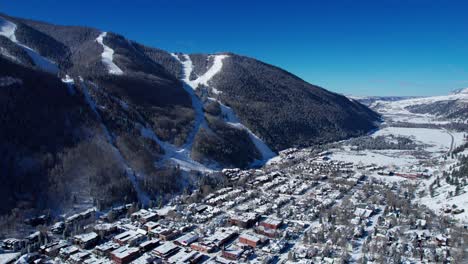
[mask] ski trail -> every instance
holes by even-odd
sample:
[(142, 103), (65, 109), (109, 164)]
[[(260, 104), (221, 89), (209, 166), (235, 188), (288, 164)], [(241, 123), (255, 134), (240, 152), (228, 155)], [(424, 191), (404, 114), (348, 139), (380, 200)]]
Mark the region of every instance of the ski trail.
[(147, 194), (143, 191), (138, 183), (137, 176), (133, 169), (127, 163), (122, 154), (115, 144), (112, 136), (109, 130), (103, 121), (101, 116), (97, 110), (97, 107), (95, 102), (89, 93), (89, 89), (84, 80), (80, 76), (80, 82), (81, 82), (86, 102), (94, 113), (100, 124), (105, 134), (106, 138), (108, 142), (112, 147), (115, 151), (120, 162), (125, 166), (126, 174), (132, 185), (137, 194), (139, 202), (146, 206), (149, 205), (150, 201), (151, 200)]
[(205, 119), (204, 115), (203, 104), (199, 97), (196, 95), (195, 91), (198, 86), (198, 81), (201, 77), (194, 81), (189, 80), (191, 74), (193, 70), (193, 65), (191, 60), (188, 55), (184, 54), (185, 61), (181, 61), (176, 54), (170, 54), (175, 58), (183, 65), (183, 77), (182, 81), (184, 90), (188, 93), (191, 98), (192, 103), (195, 113), (195, 123), (194, 127), (187, 138), (186, 143), (182, 147), (180, 151), (187, 152), (189, 156), (193, 145), (195, 137), (201, 127), (209, 131), (211, 131)]
[[(208, 86), (208, 83), (216, 74), (220, 72), (223, 66), (223, 60), (230, 56), (226, 55), (209, 55), (215, 58), (214, 59), (213, 65), (201, 76), (194, 80), (190, 80), (190, 76), (193, 70), (193, 65), (189, 55), (185, 54), (183, 55), (185, 60), (181, 61), (179, 57), (175, 54), (170, 54), (175, 58), (183, 65), (184, 72), (182, 81), (186, 84), (184, 88), (190, 95), (198, 118), (196, 123), (203, 122), (198, 126), (208, 127), (204, 118), (203, 105), (201, 101), (195, 93), (194, 91), (201, 85), (207, 86), (216, 94), (221, 93), (216, 88)], [(226, 122), (232, 126), (246, 131), (262, 157), (261, 160), (255, 160), (250, 166), (258, 166), (277, 155), (263, 141), (248, 128), (241, 123), (232, 109), (215, 98), (210, 98), (208, 99), (216, 101), (220, 104)], [(197, 132), (198, 130), (197, 125), (192, 132)], [(194, 143), (189, 140), (188, 143)]]
[(261, 165), (270, 159), (276, 156), (276, 153), (271, 150), (265, 142), (264, 142), (248, 128), (240, 122), (233, 110), (219, 101), (211, 97), (210, 100), (216, 100), (220, 104), (222, 113), (226, 122), (230, 125), (239, 129), (245, 130), (261, 155), (262, 156), (261, 160), (255, 160), (250, 166), (256, 166)]
[(24, 49), (24, 50), (32, 60), (35, 65), (42, 70), (56, 75), (59, 73), (59, 69), (57, 65), (52, 61), (42, 56), (35, 50), (19, 42), (16, 37), (15, 33), (17, 28), (16, 24), (13, 23), (1, 17), (0, 18), (0, 35), (6, 37), (19, 46)]
[(104, 49), (102, 54), (101, 55), (102, 59), (102, 63), (105, 64), (110, 74), (118, 75), (122, 75), (124, 73), (123, 72), (113, 61), (114, 50), (109, 47), (105, 45), (103, 41), (107, 34), (107, 32), (102, 32), (96, 39), (96, 40), (103, 48)]

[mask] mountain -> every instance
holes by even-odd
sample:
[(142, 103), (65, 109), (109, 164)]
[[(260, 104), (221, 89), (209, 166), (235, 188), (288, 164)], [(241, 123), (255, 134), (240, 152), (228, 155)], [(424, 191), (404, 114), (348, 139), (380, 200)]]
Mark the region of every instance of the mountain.
[(454, 91), (448, 95), (427, 97), (406, 99), (395, 102), (387, 101), (376, 101), (371, 106), (372, 108), (381, 111), (379, 112), (391, 111), (395, 113), (399, 112), (403, 114), (408, 113), (424, 115), (441, 119), (449, 119), (462, 121), (466, 121), (468, 118), (468, 89), (466, 88)]
[(415, 96), (356, 96), (348, 95), (347, 97), (351, 99), (355, 100), (367, 106), (371, 106), (373, 104), (378, 101), (388, 101), (392, 102), (395, 101), (399, 101), (408, 99), (419, 98)]
[(360, 135), (374, 128), (380, 116), (358, 102), (310, 84), (279, 68), (254, 59), (230, 53), (208, 54), (193, 54), (171, 53), (137, 43), (117, 34), (86, 27), (55, 25), (1, 14), (0, 19), (0, 127), (0, 145), (1, 179), (3, 183), (0, 189), (0, 212), (6, 212), (14, 207), (31, 208), (54, 208), (56, 213), (65, 208), (89, 205), (107, 206), (116, 203), (136, 200), (147, 204), (153, 199), (190, 187), (193, 172), (208, 172), (227, 167), (247, 167), (261, 165), (278, 151), (290, 147), (313, 145)]

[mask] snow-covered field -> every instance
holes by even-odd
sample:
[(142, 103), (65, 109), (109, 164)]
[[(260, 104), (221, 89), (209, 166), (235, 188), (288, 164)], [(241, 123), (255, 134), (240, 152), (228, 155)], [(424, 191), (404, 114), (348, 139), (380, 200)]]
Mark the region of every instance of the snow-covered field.
[[(422, 144), (427, 145), (426, 150), (433, 153), (444, 153), (450, 150), (452, 142), (452, 138), (451, 134), (447, 131), (442, 129), (418, 128), (392, 127), (387, 127), (380, 130), (373, 134), (373, 136), (385, 136), (392, 135), (406, 137), (410, 138), (415, 141)], [(463, 137), (463, 133), (458, 133), (450, 132), (453, 134), (457, 134), (457, 138), (458, 140)]]
[(373, 164), (380, 166), (409, 166), (415, 164), (419, 161), (404, 151), (394, 152), (396, 151), (385, 151), (369, 150), (359, 151), (335, 150), (330, 157), (331, 159), (341, 161), (348, 162), (352, 162), (356, 164), (370, 165)]

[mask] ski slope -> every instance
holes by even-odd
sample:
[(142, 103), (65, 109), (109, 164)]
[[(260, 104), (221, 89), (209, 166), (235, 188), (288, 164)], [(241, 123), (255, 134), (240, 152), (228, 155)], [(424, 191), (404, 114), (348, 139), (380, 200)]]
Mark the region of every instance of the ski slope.
[(103, 48), (103, 52), (101, 55), (102, 59), (102, 63), (107, 67), (109, 74), (117, 75), (121, 75), (124, 73), (113, 61), (114, 50), (104, 44), (104, 38), (106, 37), (107, 33), (108, 32), (102, 32), (96, 39), (96, 40)]
[(57, 65), (52, 61), (42, 56), (35, 50), (19, 42), (16, 37), (15, 32), (17, 28), (16, 24), (4, 19), (5, 18), (0, 17), (0, 35), (6, 37), (19, 46), (24, 49), (29, 56), (32, 60), (35, 65), (40, 69), (46, 72), (56, 75), (59, 73), (59, 69)]
[[(206, 86), (217, 94), (221, 93), (217, 89), (211, 86), (209, 82), (212, 78), (222, 70), (224, 59), (230, 57), (227, 55), (209, 55), (214, 59), (213, 64), (205, 73), (194, 80), (190, 80), (190, 77), (193, 70), (193, 64), (189, 55), (185, 54), (183, 56), (184, 60), (182, 61), (176, 53), (171, 55), (178, 60), (183, 66), (184, 73), (182, 81), (186, 84), (184, 88), (191, 88), (186, 90), (190, 95), (192, 99), (192, 104), (196, 112), (196, 126), (192, 132), (195, 132), (192, 139), (189, 137), (187, 148), (193, 144), (193, 140), (200, 127), (203, 127), (209, 131), (209, 128), (204, 117), (203, 104), (194, 91), (201, 85)], [(225, 120), (228, 124), (236, 128), (241, 129), (246, 131), (262, 157), (261, 160), (257, 160), (251, 165), (254, 166), (260, 165), (277, 155), (262, 140), (249, 129), (241, 123), (232, 109), (215, 98), (208, 98), (208, 99), (219, 103)]]

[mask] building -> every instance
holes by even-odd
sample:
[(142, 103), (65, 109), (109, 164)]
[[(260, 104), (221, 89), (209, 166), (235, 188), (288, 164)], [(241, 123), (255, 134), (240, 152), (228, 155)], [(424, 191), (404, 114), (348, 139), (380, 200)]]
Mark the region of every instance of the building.
[(167, 242), (159, 246), (153, 250), (154, 253), (161, 258), (166, 259), (173, 255), (180, 250), (180, 247), (171, 242)]
[(119, 264), (125, 264), (129, 263), (139, 257), (139, 248), (133, 247), (123, 246), (111, 252), (111, 258), (114, 263)]
[(258, 219), (258, 215), (255, 213), (241, 213), (243, 214), (233, 215), (229, 220), (229, 222), (231, 225), (235, 225), (244, 228), (248, 228), (252, 226), (256, 223)]
[(237, 236), (237, 232), (231, 229), (222, 229), (217, 231), (211, 236), (204, 238), (203, 241), (205, 244), (209, 244), (215, 247), (221, 248), (224, 244), (233, 239)]
[(110, 257), (110, 253), (120, 247), (120, 245), (112, 241), (110, 241), (103, 244), (99, 245), (94, 248), (94, 252), (97, 256), (106, 257)]
[(211, 245), (201, 242), (195, 242), (191, 244), (190, 247), (191, 248), (194, 250), (205, 253), (210, 253), (214, 251), (214, 247)]
[(146, 236), (143, 234), (137, 231), (131, 230), (129, 230), (115, 236), (113, 240), (117, 243), (122, 246), (126, 244), (131, 245), (129, 246), (134, 246), (146, 240)]
[(265, 227), (265, 228), (274, 229), (279, 229), (283, 222), (281, 220), (269, 218), (265, 220), (260, 222), (259, 225)]
[(223, 257), (230, 260), (237, 261), (242, 255), (244, 251), (243, 249), (236, 247), (231, 245), (231, 246), (228, 247), (223, 249), (222, 254)]
[(239, 236), (239, 242), (246, 245), (250, 246), (254, 248), (260, 245), (261, 243), (261, 239), (257, 236), (253, 234), (249, 233), (245, 233)]
[(191, 232), (193, 233), (188, 233), (182, 236), (177, 239), (176, 239), (175, 243), (184, 246), (188, 246), (192, 243), (198, 240), (199, 239), (199, 235), (195, 233)]
[(172, 256), (168, 258), (167, 262), (170, 263), (175, 263), (179, 264), (186, 263), (197, 263), (202, 259), (203, 255), (196, 251), (193, 251), (189, 249), (185, 249), (187, 250), (181, 250)]
[(143, 224), (148, 222), (151, 221), (156, 221), (158, 218), (158, 214), (154, 212), (146, 210), (147, 209), (142, 209), (137, 212), (136, 212), (131, 215), (131, 219), (134, 221), (139, 221)]
[(139, 245), (140, 251), (143, 252), (147, 252), (155, 248), (160, 245), (160, 241), (156, 239), (152, 239), (144, 242)]
[(89, 232), (91, 233), (88, 233), (77, 235), (73, 237), (73, 240), (75, 244), (84, 249), (89, 249), (95, 246), (99, 240), (99, 238), (98, 234), (94, 232)]

